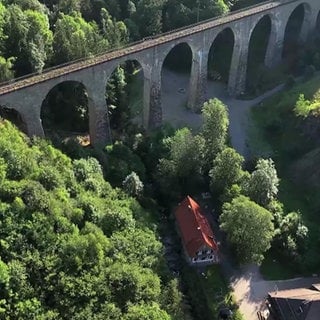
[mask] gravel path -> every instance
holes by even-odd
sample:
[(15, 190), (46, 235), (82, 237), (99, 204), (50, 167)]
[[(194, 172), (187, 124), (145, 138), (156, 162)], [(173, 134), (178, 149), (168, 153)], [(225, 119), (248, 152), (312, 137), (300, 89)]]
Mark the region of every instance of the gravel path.
[[(186, 108), (189, 82), (189, 74), (176, 73), (166, 69), (163, 70), (162, 91), (163, 121), (165, 122), (169, 122), (177, 128), (187, 126), (195, 131), (196, 131), (200, 128), (202, 121), (201, 115), (194, 113)], [(208, 81), (208, 89), (207, 91), (208, 99), (216, 97), (222, 101), (228, 106), (229, 112), (230, 127), (229, 127), (232, 145), (238, 152), (244, 156), (248, 156), (248, 150), (246, 146), (246, 133), (248, 113), (251, 107), (257, 104), (266, 98), (272, 95), (281, 89), (282, 85), (277, 87), (261, 96), (252, 100), (240, 100), (229, 97), (226, 90), (226, 86), (218, 82)]]

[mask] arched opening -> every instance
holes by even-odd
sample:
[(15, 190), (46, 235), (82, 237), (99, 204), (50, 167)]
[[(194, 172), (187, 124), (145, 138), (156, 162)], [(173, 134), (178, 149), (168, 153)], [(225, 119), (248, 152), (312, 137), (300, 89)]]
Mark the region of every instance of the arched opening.
[(27, 134), (27, 127), (21, 116), (21, 115), (17, 110), (3, 106), (0, 106), (0, 118), (7, 120), (14, 124), (18, 129), (26, 134)]
[(113, 132), (112, 135), (116, 140), (118, 135), (125, 132), (132, 131), (128, 126), (132, 127), (140, 127), (143, 123), (143, 98), (144, 76), (143, 68), (139, 62), (135, 60), (129, 60), (120, 64), (115, 68), (106, 85), (106, 102), (107, 102), (110, 125)]
[(217, 35), (211, 46), (209, 51), (208, 62), (208, 95), (211, 97), (215, 96), (219, 96), (219, 91), (224, 91), (228, 83), (231, 64), (235, 39), (232, 29), (226, 28)]
[(85, 87), (82, 83), (75, 81), (66, 81), (58, 84), (50, 90), (42, 104), (41, 113), (41, 117), (44, 131), (46, 136), (58, 143), (72, 139), (78, 141), (80, 145), (85, 146), (90, 144), (89, 129), (89, 124), (88, 95)]
[(192, 48), (186, 43), (180, 43), (171, 49), (164, 60), (161, 72), (161, 89), (162, 113), (163, 121), (171, 121), (169, 122), (178, 127), (183, 117), (182, 115), (187, 109), (187, 104), (190, 81), (191, 68), (192, 64)]
[(247, 67), (246, 90), (249, 93), (256, 94), (264, 90), (268, 84), (268, 78), (269, 70), (265, 65), (265, 61), (266, 53), (271, 33), (272, 24), (270, 16), (266, 15), (267, 16), (262, 17), (256, 25), (251, 35), (249, 44), (248, 61)]
[(286, 26), (283, 46), (282, 57), (283, 58), (289, 61), (295, 61), (298, 53), (300, 49), (300, 36), (302, 28), (306, 13), (306, 4), (300, 4), (294, 9), (289, 18)]

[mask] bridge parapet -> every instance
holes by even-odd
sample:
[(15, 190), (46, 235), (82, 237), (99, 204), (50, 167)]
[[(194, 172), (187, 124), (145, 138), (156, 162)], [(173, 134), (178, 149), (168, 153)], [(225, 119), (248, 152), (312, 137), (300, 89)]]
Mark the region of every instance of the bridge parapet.
[(45, 70), (40, 74), (27, 75), (21, 78), (13, 79), (13, 84), (12, 81), (4, 83), (0, 83), (0, 95), (24, 88), (32, 85), (68, 74), (92, 67), (99, 64), (123, 57), (128, 56), (143, 50), (149, 49), (156, 46), (180, 39), (187, 36), (191, 36), (197, 33), (220, 26), (222, 26), (240, 19), (244, 19), (251, 16), (292, 3), (297, 3), (301, 0), (289, 0), (285, 2), (281, 2), (272, 0), (262, 4), (258, 4), (253, 6), (229, 13), (224, 16), (219, 17), (202, 21), (193, 25), (181, 28), (140, 41), (112, 51), (89, 58), (82, 59), (57, 66), (47, 70)]
[(271, 66), (280, 62), (286, 27), (289, 18), (294, 9), (300, 4), (304, 4), (305, 10), (305, 16), (299, 37), (305, 39), (308, 33), (315, 27), (320, 7), (320, 0), (292, 0), (280, 1), (272, 0), (251, 7), (230, 13), (224, 16), (204, 21), (131, 44), (124, 47), (89, 58), (75, 61), (46, 70), (41, 74), (35, 74), (0, 84), (0, 105), (12, 108), (18, 111), (27, 124), (29, 135), (44, 135), (40, 117), (42, 102), (51, 89), (58, 84), (65, 81), (76, 81), (82, 83), (88, 90), (90, 126), (90, 134), (92, 143), (97, 145), (104, 144), (111, 140), (107, 109), (105, 101), (105, 92), (106, 84), (116, 66), (128, 60), (137, 60), (142, 67), (144, 75), (143, 106), (143, 123), (146, 128), (159, 126), (162, 121), (161, 92), (161, 72), (163, 63), (169, 51), (178, 44), (184, 42), (188, 44), (192, 50), (192, 64), (188, 106), (194, 110), (198, 109), (206, 98), (208, 54), (211, 46), (220, 33), (227, 28), (231, 29), (234, 35), (234, 43), (232, 59), (229, 75), (228, 90), (232, 95), (237, 95), (244, 91), (246, 82), (248, 52), (251, 35), (256, 25), (264, 16), (269, 15), (271, 20), (271, 32), (265, 58), (265, 65)]

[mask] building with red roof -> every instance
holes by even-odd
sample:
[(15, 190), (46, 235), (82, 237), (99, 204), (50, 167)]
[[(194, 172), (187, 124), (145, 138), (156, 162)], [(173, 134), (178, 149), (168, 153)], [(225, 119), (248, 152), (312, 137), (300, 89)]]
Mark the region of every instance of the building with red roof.
[(198, 203), (189, 196), (187, 196), (179, 205), (175, 211), (175, 215), (176, 221), (184, 249), (185, 254), (190, 264), (215, 263), (219, 263), (218, 247), (209, 223), (207, 219), (202, 212)]

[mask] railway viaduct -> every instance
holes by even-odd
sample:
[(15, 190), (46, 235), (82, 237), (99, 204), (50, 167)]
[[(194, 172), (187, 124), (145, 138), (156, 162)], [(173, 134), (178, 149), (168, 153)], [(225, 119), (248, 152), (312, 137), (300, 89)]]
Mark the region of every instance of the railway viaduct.
[(161, 124), (162, 118), (161, 95), (161, 72), (164, 61), (169, 52), (176, 46), (182, 43), (186, 43), (192, 51), (192, 62), (188, 101), (189, 108), (198, 109), (206, 98), (207, 70), (209, 50), (215, 39), (224, 29), (230, 29), (234, 37), (234, 43), (229, 75), (228, 90), (231, 95), (237, 95), (245, 89), (249, 46), (250, 39), (254, 29), (261, 19), (268, 16), (271, 22), (271, 28), (264, 60), (265, 66), (273, 66), (281, 62), (286, 27), (290, 17), (296, 8), (301, 7), (304, 12), (300, 30), (296, 37), (303, 42), (314, 29), (319, 22), (320, 0), (279, 0), (267, 2), (199, 23), (138, 42), (117, 50), (83, 60), (56, 67), (50, 70), (46, 70), (41, 74), (32, 75), (0, 85), (0, 106), (17, 110), (27, 128), (28, 135), (44, 136), (41, 118), (41, 110), (42, 104), (50, 90), (58, 84), (67, 81), (76, 81), (82, 83), (87, 90), (89, 109), (89, 124), (90, 138), (93, 145), (104, 145), (111, 139), (108, 115), (105, 96), (106, 92), (106, 84), (115, 68), (120, 64), (128, 60), (137, 60), (140, 64), (144, 74), (143, 103), (143, 123), (145, 128), (152, 128)]

